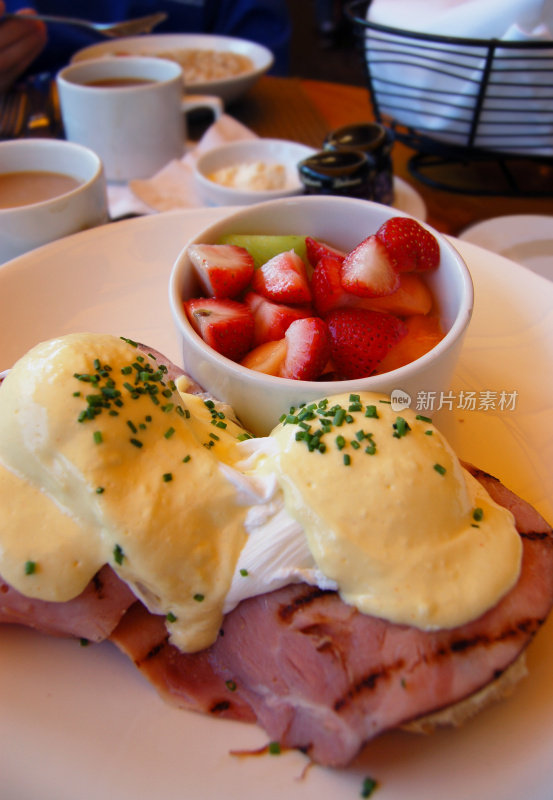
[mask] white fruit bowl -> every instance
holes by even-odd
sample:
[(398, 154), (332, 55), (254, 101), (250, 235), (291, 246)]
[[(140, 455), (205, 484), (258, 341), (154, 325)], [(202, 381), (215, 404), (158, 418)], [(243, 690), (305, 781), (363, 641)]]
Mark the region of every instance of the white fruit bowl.
[(385, 206), (363, 200), (329, 196), (299, 196), (266, 202), (240, 210), (198, 232), (183, 248), (172, 268), (169, 287), (170, 306), (180, 341), (184, 368), (190, 376), (215, 397), (230, 404), (245, 427), (256, 435), (266, 435), (290, 407), (341, 392), (372, 391), (392, 394), (408, 405), (407, 396), (415, 403), (418, 392), (438, 392), (447, 390), (472, 313), (473, 303), (473, 287), (469, 272), (460, 255), (446, 239), (430, 228), (439, 241), (441, 260), (439, 269), (428, 274), (428, 282), (438, 306), (445, 336), (435, 347), (417, 360), (398, 369), (368, 378), (338, 381), (299, 381), (266, 375), (249, 369), (219, 354), (206, 344), (190, 325), (183, 307), (183, 301), (202, 294), (186, 250), (191, 243), (216, 243), (223, 235), (231, 233), (256, 234), (300, 234), (318, 238), (344, 251), (349, 250), (378, 229), (383, 222), (393, 216), (409, 216)]

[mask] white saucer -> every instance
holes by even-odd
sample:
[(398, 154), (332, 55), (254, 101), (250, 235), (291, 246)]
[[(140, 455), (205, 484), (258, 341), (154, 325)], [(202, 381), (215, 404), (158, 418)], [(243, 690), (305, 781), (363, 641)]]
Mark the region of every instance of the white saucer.
[(459, 239), (481, 246), (520, 264), (553, 281), (553, 215), (510, 215), (490, 219), (476, 224), (468, 228), (460, 235)]

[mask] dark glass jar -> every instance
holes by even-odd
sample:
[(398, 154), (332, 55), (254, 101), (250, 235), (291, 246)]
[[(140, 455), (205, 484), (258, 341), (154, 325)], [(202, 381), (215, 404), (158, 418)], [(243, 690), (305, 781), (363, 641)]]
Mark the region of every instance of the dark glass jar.
[(374, 163), (363, 152), (322, 150), (306, 158), (298, 164), (299, 175), (307, 194), (326, 194), (352, 196), (367, 199), (370, 194), (375, 175)]
[(391, 153), (394, 142), (394, 135), (392, 131), (379, 123), (372, 122), (345, 126), (330, 133), (326, 138), (323, 145), (326, 150), (338, 152), (360, 151), (373, 159), (375, 174), (372, 199), (383, 204), (392, 205), (394, 199), (393, 172)]

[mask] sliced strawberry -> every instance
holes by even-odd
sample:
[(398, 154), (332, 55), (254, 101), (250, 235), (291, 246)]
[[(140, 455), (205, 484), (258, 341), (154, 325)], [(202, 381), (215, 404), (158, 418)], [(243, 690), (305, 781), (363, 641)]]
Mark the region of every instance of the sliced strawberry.
[(317, 317), (310, 317), (294, 321), (288, 328), (285, 335), (286, 347), (286, 356), (280, 373), (281, 377), (299, 380), (316, 380), (322, 373), (326, 367), (330, 356), (330, 341), (328, 331), (325, 322)]
[(221, 354), (235, 361), (240, 361), (251, 348), (253, 343), (254, 329), (254, 318), (247, 304), (228, 299), (206, 298), (198, 298), (183, 302), (189, 320), (196, 331), (208, 345)]
[(395, 267), (399, 272), (410, 271), (424, 271), (436, 269), (439, 265), (440, 259), (440, 253), (438, 241), (431, 233), (414, 219), (401, 217), (393, 217), (381, 225), (376, 234), (379, 240), (384, 244)]
[(371, 235), (345, 256), (342, 266), (341, 277), (342, 286), (345, 290), (360, 297), (378, 297), (390, 294), (399, 287), (399, 276), (392, 262), (384, 245), (375, 235)]
[(323, 315), (335, 308), (347, 305), (352, 296), (347, 293), (343, 287), (341, 281), (342, 260), (330, 255), (323, 255), (318, 262), (311, 277), (311, 289), (314, 306), (318, 314)]
[(252, 282), (252, 289), (272, 301), (296, 305), (311, 303), (311, 295), (305, 265), (302, 259), (293, 249), (276, 255), (255, 271)]
[(251, 369), (267, 374), (275, 376), (279, 376), (284, 363), (287, 349), (286, 340), (283, 338), (277, 341), (269, 341), (259, 345), (247, 353), (241, 362), (242, 365)]
[(320, 260), (323, 256), (332, 256), (342, 261), (346, 254), (343, 252), (325, 243), (308, 236), (306, 236), (305, 241), (307, 258), (312, 267), (315, 268)]
[(331, 355), (337, 375), (342, 379), (350, 379), (367, 377), (374, 373), (380, 362), (394, 345), (407, 333), (407, 328), (403, 321), (393, 315), (359, 308), (340, 309), (330, 312), (326, 319), (331, 341)]
[(188, 255), (194, 267), (205, 293), (211, 297), (222, 298), (237, 298), (249, 284), (253, 276), (254, 270), (254, 259), (245, 248), (236, 245), (226, 244), (195, 244), (188, 247)]
[(294, 320), (314, 315), (310, 306), (290, 306), (285, 304), (275, 303), (254, 292), (249, 292), (244, 296), (244, 301), (251, 310), (255, 320), (254, 344), (258, 345), (270, 341), (278, 340), (283, 338), (288, 327)]

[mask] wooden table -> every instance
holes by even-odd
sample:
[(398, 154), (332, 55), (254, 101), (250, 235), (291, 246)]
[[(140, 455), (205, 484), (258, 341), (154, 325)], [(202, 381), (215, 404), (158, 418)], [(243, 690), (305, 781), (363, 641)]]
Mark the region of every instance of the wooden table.
[[(261, 136), (291, 139), (319, 148), (328, 132), (340, 126), (374, 119), (368, 93), (365, 88), (296, 78), (278, 78), (266, 76), (262, 78), (242, 99), (230, 108), (229, 112)], [(492, 217), (509, 214), (553, 214), (553, 196), (546, 198), (484, 196), (473, 194), (461, 194), (432, 188), (413, 177), (408, 168), (408, 163), (415, 151), (398, 141), (393, 148), (394, 173), (410, 183), (424, 199), (428, 212), (428, 222), (441, 232), (457, 235), (470, 224)]]

